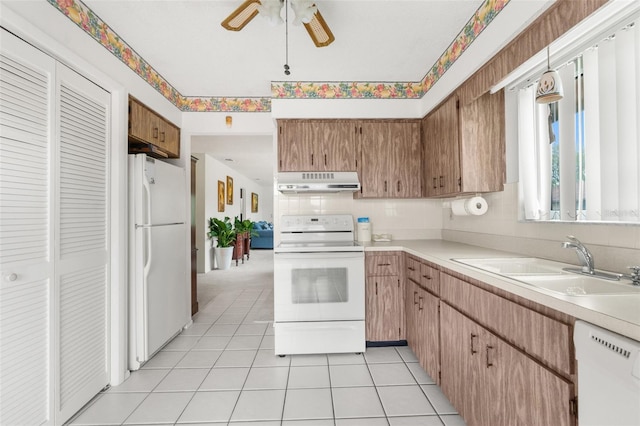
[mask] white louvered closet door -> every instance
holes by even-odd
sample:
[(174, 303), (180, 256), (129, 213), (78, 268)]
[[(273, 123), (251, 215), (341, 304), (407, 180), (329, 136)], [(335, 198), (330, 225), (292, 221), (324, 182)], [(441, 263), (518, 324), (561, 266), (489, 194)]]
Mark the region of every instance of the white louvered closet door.
[(1, 28), (0, 30), (0, 425), (23, 425), (62, 424), (108, 384), (108, 345), (109, 161), (108, 152), (110, 109), (110, 95), (102, 89)]
[(52, 183), (53, 179), (52, 158), (55, 147), (52, 124), (54, 116), (53, 106), (55, 61), (0, 28), (0, 425), (37, 425), (51, 423), (53, 418), (53, 357), (51, 336), (53, 328), (53, 204)]
[(58, 357), (56, 404), (56, 425), (68, 419), (108, 384), (108, 240), (109, 220), (108, 185), (109, 167), (108, 140), (110, 95), (99, 87), (59, 63), (56, 72), (58, 84), (57, 106), (59, 143), (57, 178), (58, 201), (56, 211), (58, 221), (55, 231), (55, 267), (57, 352)]

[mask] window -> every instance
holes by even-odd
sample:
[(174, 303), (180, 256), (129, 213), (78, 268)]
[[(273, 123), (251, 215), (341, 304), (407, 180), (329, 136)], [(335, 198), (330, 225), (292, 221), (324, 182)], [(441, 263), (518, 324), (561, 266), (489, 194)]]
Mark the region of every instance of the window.
[(597, 221), (640, 223), (640, 30), (638, 15), (603, 39), (598, 40), (589, 47), (575, 54), (558, 68), (564, 90), (564, 98), (553, 104), (535, 104), (535, 82), (518, 90), (518, 125), (520, 177), (524, 206), (524, 218), (530, 220)]

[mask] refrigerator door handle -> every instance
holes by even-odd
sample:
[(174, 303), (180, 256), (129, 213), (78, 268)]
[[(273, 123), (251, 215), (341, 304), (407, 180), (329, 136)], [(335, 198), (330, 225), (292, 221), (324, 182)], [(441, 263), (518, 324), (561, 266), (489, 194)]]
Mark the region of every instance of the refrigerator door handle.
[[(144, 284), (146, 285), (151, 263), (151, 242), (150, 229), (146, 229), (146, 233), (143, 229), (143, 243), (145, 247), (145, 260), (143, 269), (144, 273)], [(144, 193), (146, 210), (144, 213), (145, 218), (143, 223), (150, 224), (151, 222), (151, 193), (148, 178), (143, 168), (142, 183)], [(145, 291), (146, 294), (146, 287)]]
[(147, 227), (143, 227), (143, 242), (145, 249), (145, 260), (143, 269), (144, 277), (144, 282), (146, 286), (148, 276), (150, 269), (152, 255), (151, 240), (151, 229)]
[(143, 169), (142, 178), (142, 184), (144, 193), (146, 210), (144, 213), (144, 223), (149, 224), (151, 223), (151, 192), (148, 179)]

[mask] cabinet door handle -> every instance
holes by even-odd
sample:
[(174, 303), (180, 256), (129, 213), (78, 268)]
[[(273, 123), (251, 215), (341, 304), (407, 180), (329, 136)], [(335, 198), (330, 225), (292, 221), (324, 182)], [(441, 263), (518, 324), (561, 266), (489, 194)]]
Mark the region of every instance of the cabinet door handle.
[(413, 267), (408, 267), (408, 270), (413, 271), (415, 271), (415, 268)]
[(160, 132), (160, 140), (161, 142), (165, 142), (165, 132)]
[(477, 353), (478, 352), (474, 347), (474, 339), (478, 337), (479, 336), (471, 332), (470, 339), (470, 352), (472, 355)]
[(326, 167), (327, 163), (327, 156), (328, 155), (324, 154), (324, 164)]
[(387, 182), (385, 179), (384, 184), (384, 192), (387, 192)]
[(314, 165), (314, 156), (315, 155), (311, 154), (311, 165)]
[(444, 187), (443, 180), (443, 176), (441, 176), (439, 177), (440, 185), (439, 184), (440, 188), (443, 188)]
[(399, 193), (401, 190), (401, 181), (398, 181), (397, 184), (397, 192)]
[(375, 282), (375, 294), (377, 297), (378, 293), (378, 284), (379, 283)]
[(487, 345), (486, 348), (486, 367), (488, 368), (494, 365), (491, 361), (490, 363), (490, 358), (489, 353), (492, 348), (493, 350), (493, 346)]
[(436, 189), (437, 187), (437, 178), (435, 177), (433, 177), (433, 189)]
[(389, 263), (378, 263), (377, 266), (391, 266), (391, 264)]
[(422, 297), (417, 298), (419, 299), (419, 311), (423, 310), (423, 302), (424, 298)]
[(155, 128), (154, 126), (153, 131), (152, 137), (155, 139), (159, 138), (158, 137), (158, 132), (159, 130), (156, 126)]
[(414, 290), (414, 295), (413, 299), (414, 305), (416, 305), (419, 303), (416, 301), (416, 297), (418, 293), (415, 291)]
[(422, 275), (422, 277), (428, 280), (431, 280), (432, 278), (431, 276), (427, 275)]

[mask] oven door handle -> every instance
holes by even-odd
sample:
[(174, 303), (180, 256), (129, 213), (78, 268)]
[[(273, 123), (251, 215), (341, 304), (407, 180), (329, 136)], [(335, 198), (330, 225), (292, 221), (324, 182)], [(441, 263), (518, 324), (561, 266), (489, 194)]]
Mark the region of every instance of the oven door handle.
[(319, 251), (317, 252), (275, 252), (274, 256), (279, 259), (364, 259), (364, 252), (331, 252)]

